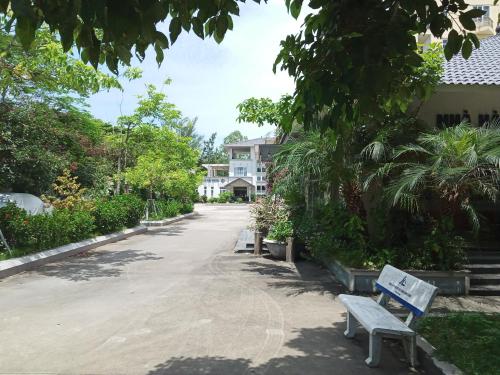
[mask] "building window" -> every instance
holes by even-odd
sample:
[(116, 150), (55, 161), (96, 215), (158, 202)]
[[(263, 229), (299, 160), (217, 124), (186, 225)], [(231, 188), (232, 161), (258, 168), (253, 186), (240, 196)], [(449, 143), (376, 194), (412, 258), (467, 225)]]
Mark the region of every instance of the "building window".
[(261, 167), (257, 167), (257, 172), (260, 173), (261, 171)]
[(236, 167), (235, 170), (235, 176), (247, 176), (247, 168), (243, 167)]
[(259, 181), (261, 181), (261, 176), (257, 176), (257, 181), (261, 182)]
[(489, 18), (490, 12), (490, 7), (487, 5), (479, 5), (477, 6), (473, 6), (474, 9), (478, 9), (484, 11), (485, 13), (481, 16), (474, 19), (475, 22), (478, 27), (484, 26), (488, 26), (493, 27), (493, 23), (490, 17)]
[(261, 168), (262, 173), (265, 173), (266, 172), (266, 168), (264, 167)]
[(208, 187), (204, 186), (204, 196), (208, 195), (207, 194), (207, 188)]
[(211, 197), (215, 196), (214, 195), (214, 187), (211, 187)]

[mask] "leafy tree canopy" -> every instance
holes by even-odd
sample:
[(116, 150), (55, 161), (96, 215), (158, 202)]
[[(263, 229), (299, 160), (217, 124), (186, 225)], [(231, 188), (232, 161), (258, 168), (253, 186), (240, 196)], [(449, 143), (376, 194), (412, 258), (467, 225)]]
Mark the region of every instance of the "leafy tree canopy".
[(291, 111), (292, 97), (288, 95), (283, 95), (278, 102), (274, 102), (269, 98), (256, 98), (254, 97), (247, 99), (236, 106), (239, 111), (239, 115), (236, 120), (241, 123), (242, 122), (254, 123), (260, 126), (267, 124), (278, 126), (287, 122), (291, 121)]
[(203, 142), (203, 146), (200, 158), (200, 163), (211, 164), (228, 163), (228, 157), (222, 146), (217, 147), (215, 144), (216, 136), (217, 138), (217, 133), (212, 133), (210, 137), (205, 141)]
[[(80, 59), (74, 57), (64, 52), (59, 42), (50, 32), (47, 28), (41, 28), (37, 33), (36, 38), (28, 50), (23, 49), (19, 42), (10, 34), (0, 31), (0, 91), (3, 102), (8, 98), (13, 99), (23, 96), (30, 95), (38, 99), (71, 94), (75, 94), (82, 97), (86, 97), (103, 89), (122, 88), (117, 77), (104, 74), (83, 63)], [(0, 30), (4, 28), (6, 23), (6, 19), (0, 19)], [(127, 75), (133, 71), (127, 71)]]
[[(129, 65), (133, 52), (141, 60), (145, 58), (146, 49), (151, 46), (155, 49), (157, 62), (161, 63), (164, 57), (163, 51), (176, 41), (182, 30), (188, 32), (192, 29), (199, 38), (212, 37), (219, 43), (223, 40), (227, 31), (233, 29), (233, 17), (239, 15), (239, 5), (246, 0), (150, 0), (146, 1), (126, 0), (100, 0), (96, 1), (58, 0), (0, 0), (0, 12), (9, 16), (9, 26), (15, 25), (16, 35), (26, 49), (33, 43), (37, 31), (45, 22), (52, 31), (58, 32), (64, 51), (69, 51), (73, 45), (77, 47), (84, 62), (89, 62), (95, 67), (105, 62), (111, 71), (118, 72), (119, 61)], [(169, 18), (168, 37), (156, 26)], [(253, 0), (259, 4), (262, 0)]]
[[(444, 1), (426, 0), (383, 1), (377, 0), (349, 1), (311, 0), (307, 4), (315, 11), (306, 16), (301, 32), (295, 35), (290, 35), (281, 43), (282, 49), (276, 60), (274, 69), (280, 68), (286, 71), (295, 79), (296, 85), (292, 110), (293, 118), (308, 128), (333, 128), (372, 118), (380, 118), (387, 114), (387, 108), (398, 108), (412, 99), (410, 90), (402, 83), (423, 63), (418, 53), (415, 35), (429, 30), (434, 36), (440, 37), (449, 30), (448, 41), (444, 51), (448, 59), (461, 51), (465, 58), (469, 57), (473, 48), (479, 48), (479, 40), (473, 32), (475, 28), (474, 18), (481, 16), (483, 11), (470, 8), (465, 0), (448, 0)], [(303, 0), (287, 0), (286, 4), (294, 17), (298, 17)], [(293, 124), (290, 120), (284, 127), (289, 130)], [(451, 28), (455, 25), (460, 31)]]
[(224, 144), (228, 144), (237, 143), (243, 141), (248, 140), (248, 137), (243, 135), (239, 130), (238, 130), (231, 132), (229, 135), (224, 138)]
[[(460, 52), (467, 58), (479, 46), (474, 19), (485, 14), (482, 10), (470, 8), (465, 0), (399, 0), (309, 0), (308, 6), (314, 11), (306, 16), (302, 29), (297, 35), (289, 35), (282, 43), (282, 49), (273, 67), (287, 71), (295, 79), (296, 89), (293, 98), (292, 115), (284, 125), (285, 130), (290, 129), (294, 121), (309, 127), (325, 129), (385, 115), (388, 107), (401, 107), (403, 102), (410, 100), (408, 89), (399, 84), (422, 64), (422, 59), (418, 56), (415, 35), (428, 31), (439, 38), (449, 31), (445, 54), (448, 59)], [(246, 0), (151, 0), (138, 2), (134, 0), (111, 1), (43, 0), (0, 0), (0, 12), (8, 17), (7, 30), (14, 26), (18, 39), (26, 49), (33, 43), (37, 30), (47, 24), (52, 32), (58, 33), (64, 52), (76, 46), (84, 62), (89, 62), (95, 67), (105, 63), (111, 71), (117, 73), (120, 62), (129, 65), (133, 52), (142, 61), (149, 46), (154, 47), (158, 64), (163, 61), (165, 49), (175, 42), (181, 32), (193, 30), (200, 38), (212, 37), (218, 42), (222, 41), (227, 31), (233, 28), (233, 16), (239, 15), (239, 4)], [(304, 0), (285, 0), (292, 17), (299, 17)], [(168, 36), (157, 28), (165, 20), (168, 25)]]

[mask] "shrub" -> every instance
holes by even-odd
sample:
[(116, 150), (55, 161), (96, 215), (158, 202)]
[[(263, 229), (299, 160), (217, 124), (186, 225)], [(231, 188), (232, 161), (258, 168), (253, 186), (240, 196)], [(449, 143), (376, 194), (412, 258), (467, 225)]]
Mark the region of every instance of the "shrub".
[(8, 243), (17, 250), (19, 254), (28, 253), (35, 251), (40, 251), (78, 241), (91, 237), (95, 229), (94, 218), (90, 212), (81, 210), (54, 209), (52, 213), (39, 214), (30, 216), (24, 210), (19, 208), (14, 205), (9, 205), (0, 209), (0, 227), (5, 236)]
[(137, 196), (130, 194), (119, 195), (108, 198), (101, 199), (96, 202), (94, 214), (97, 228), (100, 234), (105, 234), (117, 231), (122, 229), (125, 227), (132, 227), (138, 225), (142, 216), (144, 208), (144, 202)]
[(228, 203), (232, 197), (232, 196), (231, 192), (226, 192), (228, 191), (220, 193), (218, 199), (217, 197), (217, 202), (220, 203)]
[(211, 198), (208, 198), (207, 202), (210, 203), (218, 203), (218, 198), (214, 197), (209, 197)]
[(97, 200), (94, 213), (96, 225), (98, 232), (102, 234), (105, 234), (117, 231), (123, 229), (127, 220), (128, 211), (125, 205), (111, 198)]
[(26, 238), (25, 229), (26, 229), (23, 225), (28, 215), (26, 211), (18, 207), (13, 203), (9, 203), (0, 209), (0, 228), (4, 235), (6, 240), (11, 247), (18, 246), (23, 246), (22, 241)]
[(284, 242), (288, 238), (293, 236), (293, 223), (288, 220), (281, 220), (274, 223), (271, 228), (267, 237), (268, 239), (278, 241)]
[(180, 212), (181, 214), (185, 214), (193, 212), (194, 208), (194, 204), (191, 202), (183, 202), (181, 205)]
[(139, 197), (135, 195), (131, 194), (126, 194), (122, 195), (113, 196), (112, 200), (125, 207), (127, 211), (126, 216), (126, 220), (124, 225), (129, 228), (136, 226), (139, 224), (144, 212), (145, 206), (145, 202)]
[(207, 197), (206, 195), (203, 195), (199, 197), (199, 201), (202, 203), (206, 203), (208, 198)]
[(182, 207), (181, 203), (174, 200), (164, 201), (166, 200), (159, 200), (155, 202), (155, 203), (157, 210), (158, 215), (154, 218), (159, 219), (168, 218), (177, 216), (181, 211), (181, 207)]

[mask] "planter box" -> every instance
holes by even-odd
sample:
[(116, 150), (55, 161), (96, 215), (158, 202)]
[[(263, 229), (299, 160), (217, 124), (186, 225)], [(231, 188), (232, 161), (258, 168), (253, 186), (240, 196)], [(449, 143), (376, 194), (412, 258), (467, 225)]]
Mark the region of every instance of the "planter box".
[(148, 221), (144, 220), (139, 223), (147, 227), (155, 227), (168, 225), (179, 221), (188, 218), (192, 217), (197, 213), (193, 212), (191, 213), (180, 215), (172, 218), (162, 219), (164, 220), (154, 221), (150, 220)]
[(263, 243), (265, 243), (270, 254), (275, 258), (285, 260), (286, 258), (286, 251), (287, 243), (273, 240), (271, 240), (264, 238)]
[(143, 226), (138, 226), (133, 228), (127, 229), (117, 232), (66, 245), (17, 258), (0, 261), (0, 279), (25, 271), (30, 270), (45, 264), (66, 258), (73, 255), (93, 249), (97, 247), (128, 238), (128, 237), (144, 233), (148, 230)]
[[(468, 271), (405, 271), (416, 277), (438, 287), (440, 295), (468, 295), (470, 284)], [(372, 293), (376, 292), (375, 283), (381, 271), (364, 270), (362, 269), (356, 269), (344, 266), (339, 262), (334, 260), (323, 262), (330, 271), (334, 274), (337, 279), (348, 288), (350, 292), (365, 293)]]

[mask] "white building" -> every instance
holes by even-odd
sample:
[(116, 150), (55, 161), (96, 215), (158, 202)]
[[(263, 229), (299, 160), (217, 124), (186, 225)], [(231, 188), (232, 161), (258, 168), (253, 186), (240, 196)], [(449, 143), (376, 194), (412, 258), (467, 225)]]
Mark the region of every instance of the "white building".
[(203, 166), (207, 171), (207, 175), (204, 179), (203, 184), (198, 187), (198, 192), (200, 196), (206, 196), (207, 198), (218, 197), (221, 192), (227, 191), (237, 198), (241, 198), (244, 200), (251, 200), (253, 196), (265, 195), (267, 190), (266, 167), (264, 162), (268, 160), (266, 157), (270, 150), (269, 146), (275, 144), (275, 138), (258, 138), (237, 143), (224, 145), (226, 151), (229, 159), (229, 164), (204, 164)]

